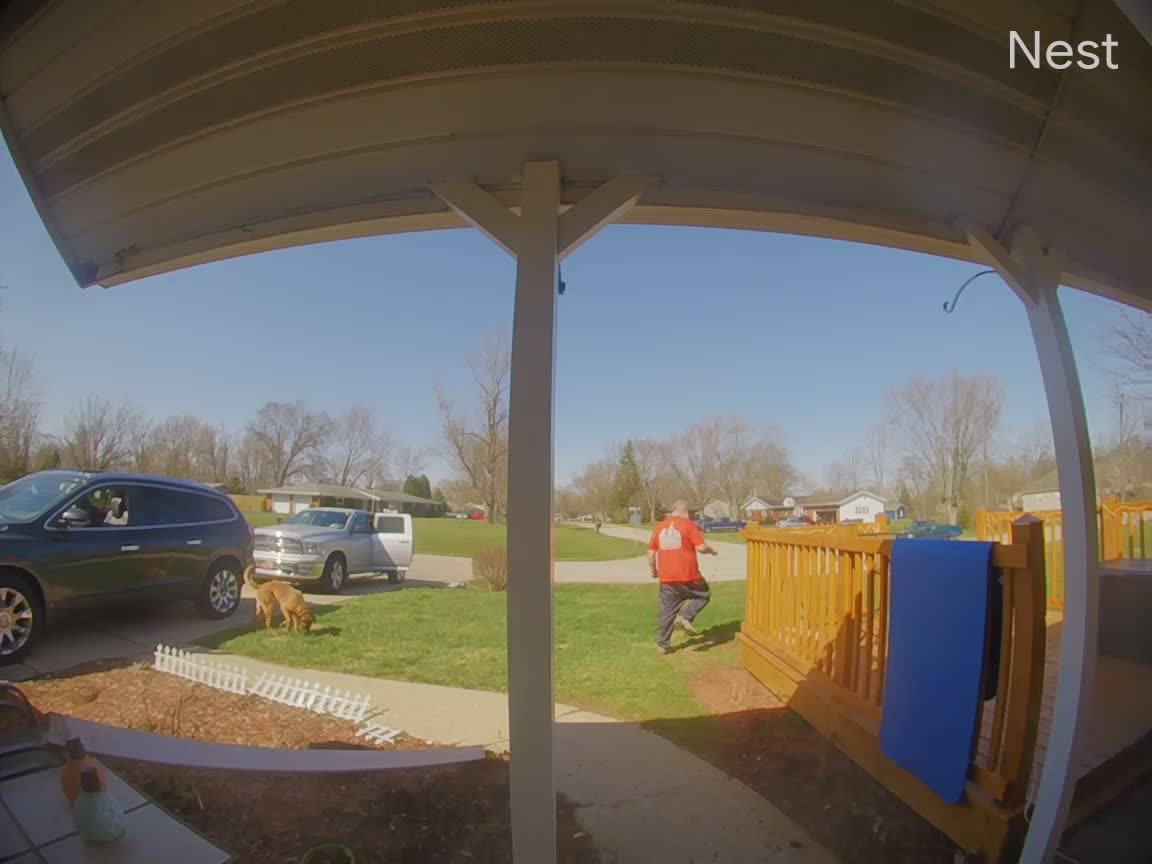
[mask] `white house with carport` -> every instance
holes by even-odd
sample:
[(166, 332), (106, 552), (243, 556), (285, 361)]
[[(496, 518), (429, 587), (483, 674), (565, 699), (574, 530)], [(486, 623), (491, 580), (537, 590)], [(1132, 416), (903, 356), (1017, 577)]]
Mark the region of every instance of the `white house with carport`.
[(398, 509), (406, 504), (417, 504), (434, 505), (434, 501), (400, 492), (381, 490), (370, 492), (352, 487), (321, 483), (311, 483), (264, 489), (259, 489), (258, 493), (265, 496), (265, 509), (269, 512), (290, 515), (312, 507), (343, 507), (368, 510), (374, 512)]
[(757, 496), (748, 500), (742, 508), (746, 519), (757, 521), (773, 521), (790, 516), (809, 516), (819, 523), (834, 524), (849, 522), (874, 523), (877, 516), (885, 513), (887, 502), (883, 497), (867, 490), (858, 490), (850, 493), (835, 492), (788, 496), (776, 503), (768, 502)]

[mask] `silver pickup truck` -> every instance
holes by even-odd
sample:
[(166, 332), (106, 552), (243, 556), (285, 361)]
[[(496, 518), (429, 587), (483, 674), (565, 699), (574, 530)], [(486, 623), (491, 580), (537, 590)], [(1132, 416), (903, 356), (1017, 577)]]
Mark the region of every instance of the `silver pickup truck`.
[(255, 569), (257, 578), (318, 583), (325, 593), (338, 593), (350, 577), (386, 573), (390, 582), (403, 582), (412, 561), (413, 551), (412, 517), (406, 514), (384, 513), (373, 514), (366, 511), (340, 508), (313, 508), (299, 512), (280, 524), (255, 529), (254, 549)]

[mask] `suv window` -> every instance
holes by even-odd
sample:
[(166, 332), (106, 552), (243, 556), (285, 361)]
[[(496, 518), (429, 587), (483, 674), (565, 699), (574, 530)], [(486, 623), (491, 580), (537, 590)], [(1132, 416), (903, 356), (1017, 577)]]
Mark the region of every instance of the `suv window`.
[(198, 521), (193, 517), (191, 495), (173, 489), (151, 486), (141, 486), (136, 489), (134, 499), (135, 508), (133, 524), (139, 526), (155, 526), (179, 524)]
[(387, 534), (401, 534), (405, 533), (404, 520), (402, 516), (376, 516), (376, 533)]
[(138, 526), (153, 526), (198, 523), (226, 520), (234, 517), (231, 507), (225, 502), (214, 497), (184, 490), (154, 486), (140, 486), (133, 489), (133, 498), (136, 509), (131, 524)]
[(85, 510), (89, 515), (88, 527), (98, 528), (103, 527), (124, 527), (138, 524), (135, 518), (132, 518), (132, 508), (136, 503), (136, 490), (132, 488), (131, 493), (127, 487), (109, 486), (111, 487), (98, 487), (81, 496), (72, 506)]
[(352, 518), (349, 528), (351, 533), (363, 532), (369, 526), (370, 518), (368, 514), (364, 513), (357, 513)]
[(235, 513), (229, 503), (216, 497), (197, 493), (180, 493), (186, 495), (189, 499), (189, 509), (193, 519), (189, 521), (202, 522), (209, 522), (229, 520), (235, 518)]

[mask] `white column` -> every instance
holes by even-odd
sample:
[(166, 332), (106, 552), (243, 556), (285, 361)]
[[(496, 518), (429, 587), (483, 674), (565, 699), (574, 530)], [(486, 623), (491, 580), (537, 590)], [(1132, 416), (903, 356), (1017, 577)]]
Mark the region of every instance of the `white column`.
[(551, 862), (555, 860), (555, 775), (553, 751), (553, 479), (555, 335), (558, 288), (558, 209), (560, 201), (559, 168), (553, 161), (524, 165), (511, 360), (508, 478), (508, 578), (507, 601), (511, 816), (513, 828), (513, 855), (515, 862)]
[(646, 181), (642, 178), (615, 178), (592, 192), (563, 215), (559, 215), (561, 184), (559, 165), (553, 161), (524, 163), (519, 217), (471, 180), (453, 180), (434, 185), (431, 189), (460, 216), (517, 259), (509, 410), (507, 638), (509, 693), (510, 788), (513, 852), (515, 864), (552, 864), (556, 861), (554, 732), (553, 479), (555, 345), (559, 260), (637, 203)]
[(1051, 732), (1031, 820), (1020, 861), (1024, 864), (1048, 864), (1054, 860), (1065, 826), (1076, 783), (1079, 756), (1089, 715), (1097, 648), (1098, 602), (1098, 534), (1094, 472), (1087, 420), (1077, 367), (1057, 291), (1063, 260), (1054, 250), (1043, 251), (1034, 232), (1026, 228), (1016, 231), (1011, 254), (979, 229), (968, 231), (973, 244), (983, 248), (1000, 274), (1024, 302), (1041, 369), (1052, 427), (1061, 500), (1065, 587), (1065, 600), (1058, 681)]

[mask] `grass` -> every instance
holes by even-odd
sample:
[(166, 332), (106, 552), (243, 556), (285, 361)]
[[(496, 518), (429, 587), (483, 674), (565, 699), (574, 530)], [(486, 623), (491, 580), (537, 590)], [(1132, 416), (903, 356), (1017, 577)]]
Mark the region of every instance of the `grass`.
[[(417, 553), (469, 557), (481, 549), (506, 546), (506, 526), (473, 520), (463, 520), (442, 518), (414, 519), (414, 548)], [(643, 545), (625, 539), (599, 534), (592, 528), (581, 528), (558, 524), (554, 530), (556, 561), (603, 561), (634, 557), (644, 553)]]
[[(415, 553), (466, 557), (470, 557), (482, 548), (506, 547), (506, 526), (473, 520), (463, 520), (443, 518), (416, 518), (413, 523)], [(628, 540), (595, 533), (594, 529), (558, 525), (555, 529), (555, 555), (557, 561), (603, 561), (629, 558), (644, 554), (644, 545)], [(270, 526), (287, 517), (282, 514), (263, 512), (244, 512), (244, 516), (252, 527)]]
[(256, 512), (248, 511), (242, 513), (247, 522), (253, 527), (263, 527), (276, 524), (279, 519), (287, 518), (283, 514), (279, 514), (268, 512)]
[[(461, 589), (407, 588), (320, 610), (317, 629), (307, 637), (295, 637), (279, 631), (256, 631), (216, 635), (202, 643), (230, 652), (285, 665), (367, 676), (502, 692), (506, 690), (505, 595)], [(695, 622), (706, 634), (688, 641), (686, 648), (666, 657), (656, 654), (654, 631), (657, 607), (656, 586), (556, 585), (556, 699), (622, 719), (640, 720), (698, 716), (702, 708), (693, 697), (689, 682), (718, 666), (735, 667), (739, 658), (734, 638), (743, 615), (744, 585), (737, 583), (713, 584), (713, 601)]]

